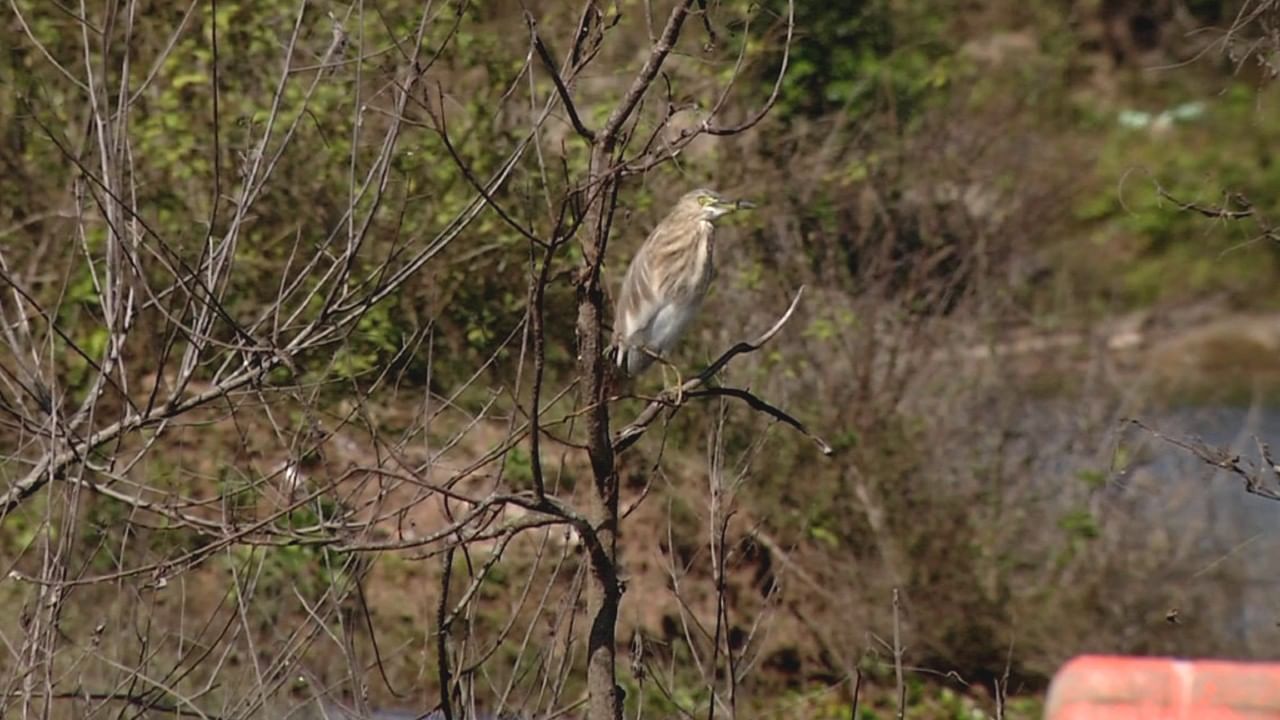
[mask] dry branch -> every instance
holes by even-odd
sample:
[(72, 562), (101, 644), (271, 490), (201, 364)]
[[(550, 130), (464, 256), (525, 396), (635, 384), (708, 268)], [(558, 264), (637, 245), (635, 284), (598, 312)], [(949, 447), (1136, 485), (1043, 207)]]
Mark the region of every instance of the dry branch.
[(692, 397), (725, 395), (743, 399), (754, 408), (791, 426), (812, 440), (826, 456), (834, 452), (827, 442), (811, 432), (801, 423), (785, 412), (769, 404), (746, 390), (740, 389), (716, 388), (695, 392), (719, 372), (735, 357), (758, 350), (770, 341), (789, 320), (797, 308), (805, 288), (801, 287), (782, 316), (767, 330), (751, 342), (740, 342), (723, 353), (706, 368), (676, 389), (664, 391), (662, 395), (649, 403), (631, 423), (614, 434), (613, 445), (615, 452), (621, 452), (634, 445), (658, 417), (664, 408), (679, 409)]

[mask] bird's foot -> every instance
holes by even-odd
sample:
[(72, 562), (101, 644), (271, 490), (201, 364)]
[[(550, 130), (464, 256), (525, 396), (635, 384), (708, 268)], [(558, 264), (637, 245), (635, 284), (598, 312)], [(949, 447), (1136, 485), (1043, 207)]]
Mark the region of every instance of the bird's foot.
[[(684, 383), (683, 378), (677, 366), (662, 359), (663, 373), (663, 379), (665, 390), (665, 394), (672, 397), (672, 403), (676, 408), (683, 404), (684, 400)], [(673, 386), (669, 383), (668, 374), (668, 369), (675, 375), (676, 382)]]

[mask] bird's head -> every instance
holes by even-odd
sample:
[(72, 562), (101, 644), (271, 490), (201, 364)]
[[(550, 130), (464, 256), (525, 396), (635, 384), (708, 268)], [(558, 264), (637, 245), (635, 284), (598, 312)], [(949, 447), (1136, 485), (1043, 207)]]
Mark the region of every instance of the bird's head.
[(754, 204), (744, 200), (730, 200), (725, 198), (718, 193), (707, 189), (697, 189), (686, 194), (679, 203), (681, 207), (704, 221), (713, 221), (727, 214), (740, 210), (754, 208)]

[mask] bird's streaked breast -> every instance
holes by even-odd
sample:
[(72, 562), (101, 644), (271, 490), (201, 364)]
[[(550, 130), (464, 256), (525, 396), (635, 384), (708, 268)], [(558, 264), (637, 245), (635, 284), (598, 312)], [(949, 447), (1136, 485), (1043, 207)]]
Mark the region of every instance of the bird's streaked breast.
[(665, 242), (653, 248), (651, 268), (659, 295), (672, 300), (679, 300), (691, 295), (701, 295), (706, 289), (710, 279), (713, 226), (709, 222), (697, 221), (691, 231), (687, 229), (678, 237), (664, 238)]
[(713, 240), (714, 226), (695, 199), (686, 207), (679, 207), (653, 230), (632, 261), (624, 280), (615, 315), (615, 342), (620, 349), (618, 361), (632, 375), (642, 371), (653, 362), (652, 351), (665, 355), (673, 348), (698, 310), (711, 282), (713, 273)]

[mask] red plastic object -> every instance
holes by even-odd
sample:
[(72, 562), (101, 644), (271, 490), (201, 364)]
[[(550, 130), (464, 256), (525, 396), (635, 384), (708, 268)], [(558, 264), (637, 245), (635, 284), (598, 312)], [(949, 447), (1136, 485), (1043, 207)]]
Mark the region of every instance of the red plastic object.
[(1045, 720), (1280, 720), (1280, 663), (1249, 663), (1107, 656), (1082, 656), (1072, 660), (1059, 670), (1050, 687), (1045, 714)]

